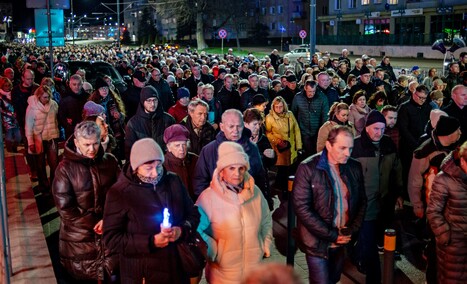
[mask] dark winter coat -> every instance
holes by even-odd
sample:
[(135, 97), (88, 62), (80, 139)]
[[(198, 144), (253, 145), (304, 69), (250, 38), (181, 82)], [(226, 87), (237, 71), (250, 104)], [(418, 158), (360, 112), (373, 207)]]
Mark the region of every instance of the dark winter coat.
[[(58, 120), (60, 125), (64, 127), (65, 131), (65, 137), (68, 138), (74, 133), (74, 129), (76, 125), (82, 121), (82, 113), (84, 106), (88, 99), (89, 95), (82, 90), (77, 94), (73, 93), (70, 89), (68, 89), (65, 96), (60, 100), (58, 111)], [(68, 122), (68, 119), (71, 119), (71, 123)]]
[(220, 101), (221, 105), (224, 110), (231, 109), (236, 109), (240, 110), (240, 95), (238, 91), (234, 88), (233, 87), (231, 91), (229, 91), (223, 86), (218, 93), (216, 97)]
[(16, 117), (18, 121), (19, 125), (21, 129), (24, 129), (25, 124), (25, 120), (26, 110), (28, 106), (28, 99), (30, 95), (33, 95), (38, 86), (37, 84), (33, 84), (33, 86), (29, 88), (24, 88), (21, 83), (17, 85), (12, 89), (11, 94), (11, 98), (14, 109), (16, 113)]
[(316, 94), (318, 94), (319, 93), (324, 95), (328, 100), (329, 105), (331, 106), (334, 102), (338, 102), (339, 100), (339, 95), (338, 91), (334, 88), (330, 86), (325, 90), (323, 89), (319, 86), (317, 86), (316, 89)]
[(192, 179), (195, 171), (195, 167), (198, 160), (198, 155), (194, 154), (195, 153), (188, 152), (185, 159), (180, 159), (176, 157), (171, 153), (167, 152), (165, 156), (164, 166), (168, 171), (176, 173), (181, 179), (184, 185), (193, 201), (195, 201), (195, 197), (193, 188)]
[(240, 111), (244, 112), (243, 111), (250, 107), (252, 101), (254, 96), (258, 94), (262, 94), (268, 101), (269, 99), (269, 95), (267, 90), (260, 88), (259, 88), (255, 91), (254, 89), (250, 88), (249, 88), (241, 95), (240, 100)]
[[(292, 199), (295, 212), (297, 216), (298, 242), (299, 247), (305, 254), (324, 258), (328, 259), (328, 248), (331, 244), (336, 242), (338, 235), (338, 230), (334, 225), (335, 208), (334, 207), (334, 192), (332, 183), (331, 172), (327, 156), (327, 151), (325, 148), (323, 151), (308, 158), (301, 163), (297, 170), (292, 192)], [(349, 191), (349, 202), (348, 213), (349, 219), (346, 225), (353, 233), (358, 232), (365, 214), (367, 199), (366, 199), (362, 169), (360, 163), (351, 157), (346, 164), (339, 165), (339, 170), (343, 181), (346, 185)]]
[(154, 87), (157, 91), (159, 95), (160, 101), (161, 104), (162, 102), (163, 109), (166, 113), (168, 111), (170, 107), (172, 107), (175, 103), (174, 94), (173, 96), (172, 90), (166, 80), (161, 78), (157, 83), (152, 77), (151, 77), (147, 83), (146, 85), (149, 85)]
[(417, 147), (419, 138), (424, 132), (425, 126), (429, 119), (432, 107), (427, 102), (422, 105), (417, 104), (411, 97), (410, 100), (400, 105), (398, 112), (398, 123), (400, 132), (400, 136), (401, 140), (400, 142), (403, 147), (401, 147), (402, 152), (411, 156), (413, 152)]
[(463, 171), (459, 165), (459, 160), (458, 153), (457, 150), (446, 157), (441, 167), (442, 172), (437, 175), (434, 180), (427, 210), (427, 218), (436, 238), (437, 246), (437, 266), (438, 283), (467, 283), (467, 262), (465, 261), (467, 257), (467, 174)]
[(95, 233), (93, 228), (103, 217), (105, 199), (107, 192), (116, 181), (119, 173), (118, 160), (111, 154), (104, 153), (103, 148), (100, 148), (96, 158), (90, 159), (76, 152), (76, 148), (74, 144), (74, 136), (71, 136), (66, 143), (64, 157), (56, 169), (52, 187), (53, 196), (57, 210), (61, 218), (59, 242), (59, 252), (62, 265), (75, 279), (98, 279), (98, 270), (104, 267), (109, 274), (117, 262), (117, 258), (105, 250), (105, 256), (100, 236)]
[(189, 151), (198, 155), (203, 147), (212, 141), (216, 138), (216, 132), (212, 125), (208, 121), (203, 125), (198, 135), (195, 133), (191, 119), (189, 115), (179, 123), (185, 126), (189, 130), (190, 134), (189, 138), (191, 143)]
[(291, 110), (298, 122), (302, 137), (303, 144), (311, 142), (304, 140), (307, 138), (314, 137), (318, 132), (320, 127), (328, 120), (329, 104), (327, 99), (324, 95), (320, 93), (316, 93), (312, 99), (308, 99), (304, 91), (298, 93), (293, 100)]
[(185, 87), (189, 90), (190, 94), (190, 99), (196, 96), (197, 96), (197, 91), (198, 83), (201, 82), (204, 84), (206, 84), (210, 83), (210, 79), (209, 76), (206, 75), (201, 73), (200, 76), (201, 76), (199, 80), (194, 78), (194, 76), (192, 75), (188, 78), (183, 80), (183, 87)]
[(458, 107), (456, 103), (453, 100), (451, 103), (444, 108), (442, 109), (450, 116), (458, 119), (460, 123), (460, 128), (462, 133), (461, 136), (460, 140), (459, 140), (461, 144), (466, 141), (467, 141), (467, 107), (462, 108), (462, 109)]
[(146, 113), (144, 107), (144, 102), (148, 97), (141, 96), (137, 112), (128, 122), (126, 126), (125, 145), (125, 153), (127, 160), (129, 159), (131, 150), (133, 143), (140, 139), (149, 137), (154, 139), (161, 147), (164, 151), (166, 147), (163, 137), (165, 129), (175, 123), (175, 119), (169, 114), (163, 111), (163, 107), (160, 103), (158, 104), (155, 112), (151, 113)]
[(122, 94), (122, 99), (125, 105), (127, 117), (125, 118), (129, 119), (135, 115), (137, 111), (139, 105), (140, 99), (140, 95), (142, 88), (137, 87), (133, 85), (130, 85), (126, 91)]
[(299, 91), (298, 87), (297, 89), (293, 90), (288, 87), (283, 88), (285, 89), (280, 90), (277, 94), (277, 96), (279, 96), (283, 97), (286, 102), (290, 110), (292, 103), (292, 102), (295, 96)]
[(104, 242), (111, 251), (120, 254), (120, 272), (122, 283), (141, 283), (143, 276), (147, 283), (162, 283), (166, 284), (179, 283), (189, 283), (187, 275), (182, 272), (175, 241), (163, 248), (156, 248), (154, 244), (154, 235), (160, 233), (164, 207), (169, 209), (170, 217), (170, 223), (174, 226), (178, 226), (182, 228), (181, 240), (189, 229), (196, 230), (199, 222), (199, 213), (189, 196), (180, 178), (173, 173), (168, 172), (164, 169), (163, 176), (157, 185), (142, 182), (133, 175), (131, 167), (127, 164), (119, 177), (117, 182), (110, 190), (107, 196), (104, 214)]

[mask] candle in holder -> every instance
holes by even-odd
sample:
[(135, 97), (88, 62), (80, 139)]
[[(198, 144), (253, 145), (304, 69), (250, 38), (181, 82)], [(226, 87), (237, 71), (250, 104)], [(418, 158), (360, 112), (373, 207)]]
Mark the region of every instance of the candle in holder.
[(170, 229), (171, 227), (171, 223), (169, 221), (170, 214), (168, 210), (168, 208), (164, 208), (163, 213), (163, 221), (161, 225), (161, 229)]

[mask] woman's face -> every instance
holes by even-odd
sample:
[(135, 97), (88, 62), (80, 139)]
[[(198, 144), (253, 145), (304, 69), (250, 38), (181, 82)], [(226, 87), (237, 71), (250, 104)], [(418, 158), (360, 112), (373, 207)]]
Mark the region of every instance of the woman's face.
[(357, 99), (356, 104), (357, 106), (361, 108), (364, 108), (366, 105), (366, 100), (365, 96), (361, 96)]
[(100, 116), (98, 116), (95, 121), (96, 123), (99, 127), (101, 131), (101, 141), (105, 140), (107, 138), (108, 134), (108, 127), (107, 123), (106, 123), (104, 118)]
[(349, 110), (346, 110), (345, 109), (338, 111), (336, 114), (336, 118), (343, 123), (346, 123), (348, 120)]
[(259, 105), (256, 105), (255, 108), (259, 110), (259, 111), (263, 113), (264, 112), (266, 108), (268, 103), (266, 102), (263, 103)]
[(171, 153), (176, 157), (180, 159), (184, 159), (186, 157), (187, 153), (187, 141), (174, 141), (167, 144), (167, 150)]
[(378, 106), (383, 106), (385, 102), (385, 100), (383, 99), (379, 99), (376, 104)]
[(241, 184), (244, 180), (244, 176), (246, 171), (246, 167), (244, 165), (240, 164), (235, 164), (229, 166), (225, 168), (220, 172), (220, 176), (222, 180), (230, 184), (237, 186)]
[(282, 114), (284, 111), (284, 104), (281, 102), (274, 104), (273, 109), (277, 114)]
[(104, 98), (107, 97), (107, 96), (109, 92), (109, 87), (101, 87), (97, 90), (99, 91), (99, 95)]
[(156, 160), (155, 161), (148, 163), (142, 165), (137, 168), (137, 174), (143, 177), (151, 179), (155, 179), (160, 175), (162, 175), (163, 171), (162, 161)]
[(39, 100), (41, 104), (45, 105), (49, 103), (50, 101), (50, 96), (47, 92), (43, 92), (41, 96), (39, 96)]
[(249, 129), (252, 133), (253, 136), (257, 136), (259, 133), (260, 128), (261, 126), (261, 122), (257, 120), (254, 120), (248, 123), (245, 123), (245, 127)]

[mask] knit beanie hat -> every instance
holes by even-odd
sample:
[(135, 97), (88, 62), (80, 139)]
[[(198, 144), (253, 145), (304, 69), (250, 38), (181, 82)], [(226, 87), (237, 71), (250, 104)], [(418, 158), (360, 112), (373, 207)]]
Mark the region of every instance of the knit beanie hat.
[(363, 65), (361, 69), (360, 70), (360, 75), (367, 74), (371, 73), (368, 67), (365, 66), (367, 65)]
[(146, 77), (144, 73), (145, 72), (143, 72), (139, 70), (137, 71), (133, 74), (133, 78), (135, 78), (139, 80), (140, 82), (144, 82), (146, 81)]
[(144, 103), (144, 101), (150, 98), (155, 97), (158, 99), (159, 99), (159, 95), (157, 91), (154, 87), (150, 86), (144, 86), (146, 87), (142, 88), (140, 95), (140, 102), (143, 103)]
[(83, 109), (84, 118), (85, 117), (102, 115), (100, 114), (105, 113), (105, 108), (102, 106), (92, 101), (87, 101), (84, 106)]
[(164, 155), (162, 150), (160, 146), (156, 143), (154, 139), (150, 138), (144, 138), (139, 140), (134, 143), (131, 149), (130, 158), (130, 164), (133, 170), (136, 170), (140, 166), (148, 162), (158, 160), (164, 163)]
[(263, 94), (258, 94), (256, 95), (252, 98), (252, 106), (260, 105), (268, 101), (266, 99)]
[(376, 110), (373, 110), (368, 114), (365, 126), (369, 126), (375, 123), (381, 122), (382, 123), (386, 124), (386, 120), (383, 114)]
[(244, 151), (241, 145), (235, 142), (226, 141), (220, 144), (218, 149), (218, 153), (217, 170), (220, 171), (225, 168), (231, 165), (238, 164), (244, 165), (248, 169), (250, 168), (249, 159), (247, 155)]
[(449, 116), (444, 111), (437, 109), (435, 109), (430, 112), (430, 122), (433, 129), (437, 127), (436, 126), (438, 122), (440, 117), (443, 116)]
[(189, 90), (186, 88), (184, 87), (182, 87), (177, 90), (177, 98), (178, 100), (182, 98), (187, 97), (189, 98), (190, 96)]
[(105, 80), (103, 78), (99, 77), (98, 77), (95, 82), (95, 89), (98, 90), (100, 88), (105, 87), (109, 87), (109, 86)]
[(453, 133), (459, 129), (460, 128), (460, 124), (458, 120), (456, 118), (448, 116), (441, 116), (438, 121), (436, 125), (435, 131), (435, 135), (440, 136), (447, 136)]
[(190, 134), (187, 128), (182, 125), (178, 124), (175, 124), (165, 129), (163, 139), (166, 144), (170, 142), (177, 141), (185, 141), (189, 140), (189, 136)]

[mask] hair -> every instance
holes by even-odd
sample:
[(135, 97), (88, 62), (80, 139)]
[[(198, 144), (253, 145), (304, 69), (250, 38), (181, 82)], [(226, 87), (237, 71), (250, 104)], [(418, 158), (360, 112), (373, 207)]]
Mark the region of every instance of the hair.
[(239, 110), (235, 109), (228, 109), (222, 114), (221, 119), (222, 123), (225, 123), (225, 120), (228, 115), (237, 115), (243, 123), (243, 116), (241, 112)]
[(349, 105), (345, 103), (341, 102), (334, 102), (331, 106), (328, 113), (330, 120), (336, 114), (342, 110), (349, 110)]
[(347, 83), (348, 85), (350, 81), (351, 82), (352, 79), (356, 79), (357, 77), (355, 75), (351, 74), (349, 74), (347, 80), (346, 84)]
[[(23, 69), (21, 73), (21, 76), (24, 77), (25, 73), (28, 72), (33, 75), (34, 78), (35, 74), (33, 70), (29, 69), (25, 68), (27, 69)], [(14, 71), (13, 68), (12, 70)], [(5, 70), (6, 72), (6, 69)]]
[(211, 89), (210, 90), (214, 91), (214, 86), (210, 84), (206, 84), (202, 86), (204, 87), (203, 88), (202, 91), (204, 95), (204, 91), (207, 89)]
[(274, 98), (271, 104), (271, 110), (273, 110), (275, 112), (273, 108), (276, 105), (280, 103), (283, 103), (284, 107), (283, 109), (283, 113), (287, 113), (288, 112), (288, 108), (287, 104), (285, 100), (282, 96), (276, 96), (278, 97)]
[(75, 126), (74, 135), (75, 139), (83, 138), (87, 139), (96, 137), (100, 140), (101, 132), (99, 127), (96, 123), (95, 120), (93, 121), (84, 121), (80, 123)]
[(40, 85), (43, 86), (45, 85), (51, 87), (51, 86), (55, 86), (54, 80), (52, 78), (48, 77), (44, 77), (41, 81)]
[(44, 94), (45, 93), (47, 93), (49, 96), (50, 99), (52, 96), (52, 92), (50, 87), (46, 85), (42, 85), (35, 90), (34, 95), (38, 98)]
[(70, 81), (73, 80), (77, 80), (83, 82), (83, 78), (79, 75), (77, 74), (72, 74), (74, 75), (70, 76)]
[(263, 119), (261, 113), (258, 109), (252, 108), (248, 108), (250, 109), (246, 109), (243, 114), (243, 119), (245, 123), (249, 123), (253, 121), (262, 121)]
[(320, 78), (319, 77), (324, 75), (329, 76), (329, 74), (327, 72), (323, 71), (324, 72), (319, 72), (316, 78)]
[(231, 78), (233, 81), (234, 77), (232, 74), (227, 74), (224, 76), (224, 80), (227, 78)]
[(426, 94), (428, 94), (429, 90), (428, 89), (425, 85), (420, 85), (416, 87), (416, 92), (422, 92)]
[(10, 86), (10, 88), (14, 86), (13, 85), (11, 81), (11, 80), (6, 77), (0, 77), (0, 89), (1, 89), (6, 85)]
[(308, 86), (312, 88), (316, 88), (317, 84), (318, 85), (316, 81), (308, 79), (308, 80), (305, 81), (304, 87), (306, 88)]
[(381, 113), (385, 116), (388, 112), (392, 111), (393, 112), (397, 112), (397, 108), (395, 106), (389, 105), (387, 105), (383, 107), (381, 111)]
[(400, 83), (406, 81), (410, 80), (409, 79), (408, 76), (404, 75), (400, 75), (402, 76), (399, 76), (397, 80), (399, 84)]
[(368, 106), (369, 104), (370, 108), (376, 108), (376, 105), (379, 100), (382, 99), (386, 102), (387, 102), (387, 97), (384, 91), (378, 91), (371, 95), (371, 96), (368, 101)]
[(430, 68), (428, 72), (428, 76), (431, 77), (434, 75), (434, 70), (435, 72), (436, 68)]
[(327, 141), (332, 145), (334, 145), (337, 139), (337, 136), (342, 133), (352, 138), (353, 140), (354, 136), (354, 135), (350, 127), (341, 125), (335, 125), (330, 131), (328, 135)]
[(187, 108), (189, 113), (193, 113), (194, 112), (196, 107), (198, 106), (202, 106), (207, 108), (207, 111), (209, 111), (209, 105), (205, 102), (202, 100), (198, 98), (192, 99), (189, 103)]
[(256, 77), (257, 79), (258, 77), (258, 75), (254, 73), (248, 76), (248, 80), (249, 80)]
[(362, 90), (358, 90), (360, 91), (357, 91), (354, 95), (352, 99), (352, 103), (354, 103), (354, 105), (357, 101), (359, 97), (364, 96), (365, 96), (366, 99), (366, 91)]

